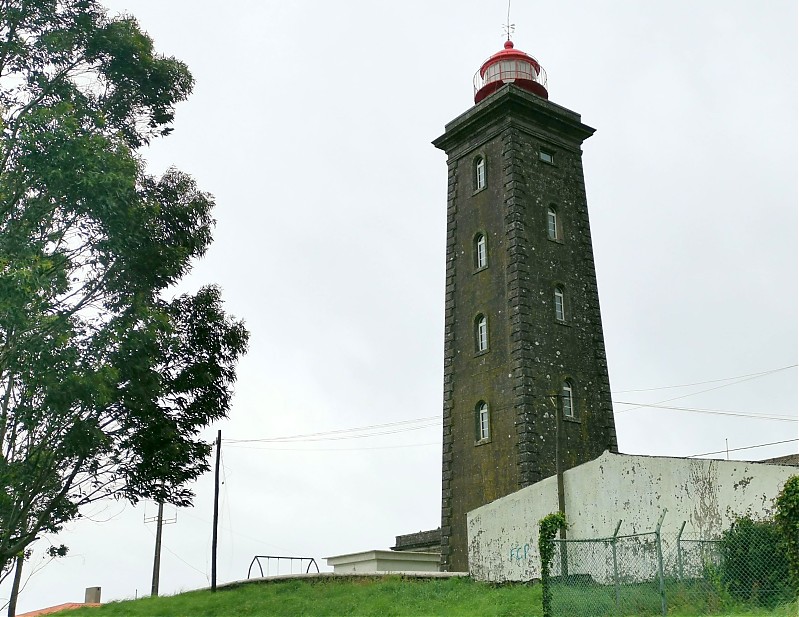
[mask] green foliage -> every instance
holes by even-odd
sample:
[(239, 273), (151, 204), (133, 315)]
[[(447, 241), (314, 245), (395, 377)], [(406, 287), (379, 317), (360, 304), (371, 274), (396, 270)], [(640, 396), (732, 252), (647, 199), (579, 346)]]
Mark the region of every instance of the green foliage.
[(554, 539), (556, 534), (562, 529), (566, 529), (567, 523), (564, 513), (559, 512), (557, 513), (552, 513), (543, 518), (539, 522), (539, 541), (538, 543), (541, 562), (542, 580), (542, 604), (544, 617), (552, 617), (552, 592), (550, 578), (550, 568), (554, 557), (555, 547)]
[(788, 582), (788, 562), (780, 529), (771, 521), (754, 521), (749, 518), (741, 518), (734, 522), (730, 529), (723, 532), (720, 544), (721, 565), (718, 572), (721, 585), (736, 600), (767, 606), (772, 606), (791, 599), (795, 596)]
[(774, 518), (781, 532), (786, 549), (789, 566), (789, 571), (794, 589), (799, 595), (799, 474), (788, 479), (775, 501), (776, 511)]
[(157, 178), (147, 174), (139, 148), (154, 138), (170, 133), (175, 104), (188, 96), (194, 82), (184, 63), (155, 53), (152, 41), (131, 16), (110, 19), (98, 0), (32, 0), (2, 3), (0, 14), (0, 573), (38, 534), (57, 531), (87, 503), (109, 496), (162, 499), (182, 506), (192, 498), (185, 484), (207, 470), (209, 446), (199, 438), (200, 429), (228, 413), (237, 358), (246, 350), (248, 335), (242, 324), (224, 314), (219, 290), (212, 286), (169, 300), (168, 289), (186, 275), (211, 244), (213, 197), (199, 190), (192, 178), (173, 168)]
[(46, 549), (45, 554), (52, 558), (60, 557), (64, 557), (67, 555), (69, 548), (65, 545), (62, 544), (58, 546), (51, 546)]

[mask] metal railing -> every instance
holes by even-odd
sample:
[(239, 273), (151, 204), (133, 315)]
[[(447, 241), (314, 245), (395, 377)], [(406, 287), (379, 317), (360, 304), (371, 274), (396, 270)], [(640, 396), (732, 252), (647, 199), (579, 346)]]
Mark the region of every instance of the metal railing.
[(530, 61), (515, 58), (508, 60), (500, 60), (483, 70), (478, 70), (473, 79), (474, 93), (478, 92), (487, 85), (494, 83), (501, 85), (505, 83), (512, 83), (518, 80), (524, 80), (540, 84), (543, 88), (547, 88), (547, 73), (534, 58), (530, 58)]
[[(312, 566), (316, 569), (316, 574), (320, 572), (318, 565), (313, 557), (274, 556), (268, 555), (256, 555), (253, 559), (249, 566), (247, 578), (250, 579), (252, 574), (253, 566), (257, 565), (260, 573), (260, 577), (281, 575), (280, 568), (281, 563), (289, 562), (289, 573), (283, 572), (283, 574), (294, 574), (309, 573)], [(271, 573), (270, 568), (273, 564), (275, 568), (275, 572)], [(293, 571), (296, 563), (298, 567), (298, 572)], [(266, 575), (264, 572), (264, 561), (266, 566)], [(303, 573), (303, 566), (305, 568)]]

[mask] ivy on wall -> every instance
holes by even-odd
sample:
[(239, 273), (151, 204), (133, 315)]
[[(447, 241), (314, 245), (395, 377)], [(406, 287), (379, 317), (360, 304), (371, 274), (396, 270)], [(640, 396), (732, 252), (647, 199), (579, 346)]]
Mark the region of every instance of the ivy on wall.
[(543, 617), (552, 617), (552, 592), (550, 584), (550, 569), (555, 551), (555, 546), (554, 539), (557, 533), (562, 529), (566, 529), (567, 525), (565, 514), (561, 512), (557, 512), (548, 515), (539, 521), (539, 551), (541, 560)]

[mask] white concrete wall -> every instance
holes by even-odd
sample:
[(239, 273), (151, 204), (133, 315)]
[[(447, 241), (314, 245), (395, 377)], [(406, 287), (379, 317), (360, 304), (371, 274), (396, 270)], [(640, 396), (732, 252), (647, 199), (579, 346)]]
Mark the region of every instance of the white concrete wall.
[(538, 521), (548, 514), (558, 511), (557, 482), (555, 477), (551, 477), (485, 505), (467, 514), (468, 550), (470, 575), (475, 579), (488, 581), (527, 580), (540, 577), (538, 546)]
[[(772, 515), (773, 501), (787, 479), (799, 473), (796, 467), (737, 461), (653, 457), (613, 454), (606, 452), (601, 457), (563, 473), (569, 539), (612, 537), (617, 522), (623, 520), (620, 535), (653, 531), (664, 508), (668, 510), (662, 528), (665, 541), (677, 535), (682, 522), (686, 521), (684, 536), (705, 539), (717, 538), (737, 517), (748, 515), (758, 518)], [(549, 513), (557, 511), (557, 482), (552, 477), (470, 512), (467, 517), (470, 574), (477, 579), (490, 581), (527, 580), (540, 577), (540, 563), (537, 545), (538, 521)]]

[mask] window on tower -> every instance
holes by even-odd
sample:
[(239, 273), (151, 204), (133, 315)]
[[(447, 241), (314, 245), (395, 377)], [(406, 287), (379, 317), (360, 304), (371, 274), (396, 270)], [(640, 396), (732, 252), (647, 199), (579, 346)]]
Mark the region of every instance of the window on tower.
[(539, 150), (539, 160), (545, 163), (550, 164), (554, 164), (554, 154), (550, 152), (543, 150)]
[(575, 412), (572, 383), (567, 379), (562, 385), (561, 394), (562, 410), (564, 418), (575, 418)]
[(480, 401), (476, 407), (476, 436), (478, 442), (487, 441), (490, 437), (490, 425), (489, 408), (486, 402)]
[(483, 352), (488, 350), (488, 337), (487, 318), (483, 315), (478, 315), (475, 320), (475, 334), (476, 350), (478, 353)]
[(554, 300), (555, 314), (556, 320), (561, 321), (565, 321), (566, 319), (565, 307), (564, 298), (564, 292), (562, 287), (556, 287), (554, 291)]
[(550, 240), (559, 240), (558, 221), (557, 213), (554, 207), (549, 206), (547, 210), (547, 235)]
[(486, 237), (482, 234), (478, 234), (475, 238), (474, 245), (475, 266), (478, 270), (487, 267), (487, 252)]
[(516, 72), (515, 79), (521, 79), (534, 80), (537, 75), (533, 66), (529, 62), (521, 61), (516, 61)]
[(478, 156), (475, 160), (474, 166), (475, 182), (475, 190), (477, 191), (485, 188), (486, 184), (486, 175), (485, 160), (483, 156)]

